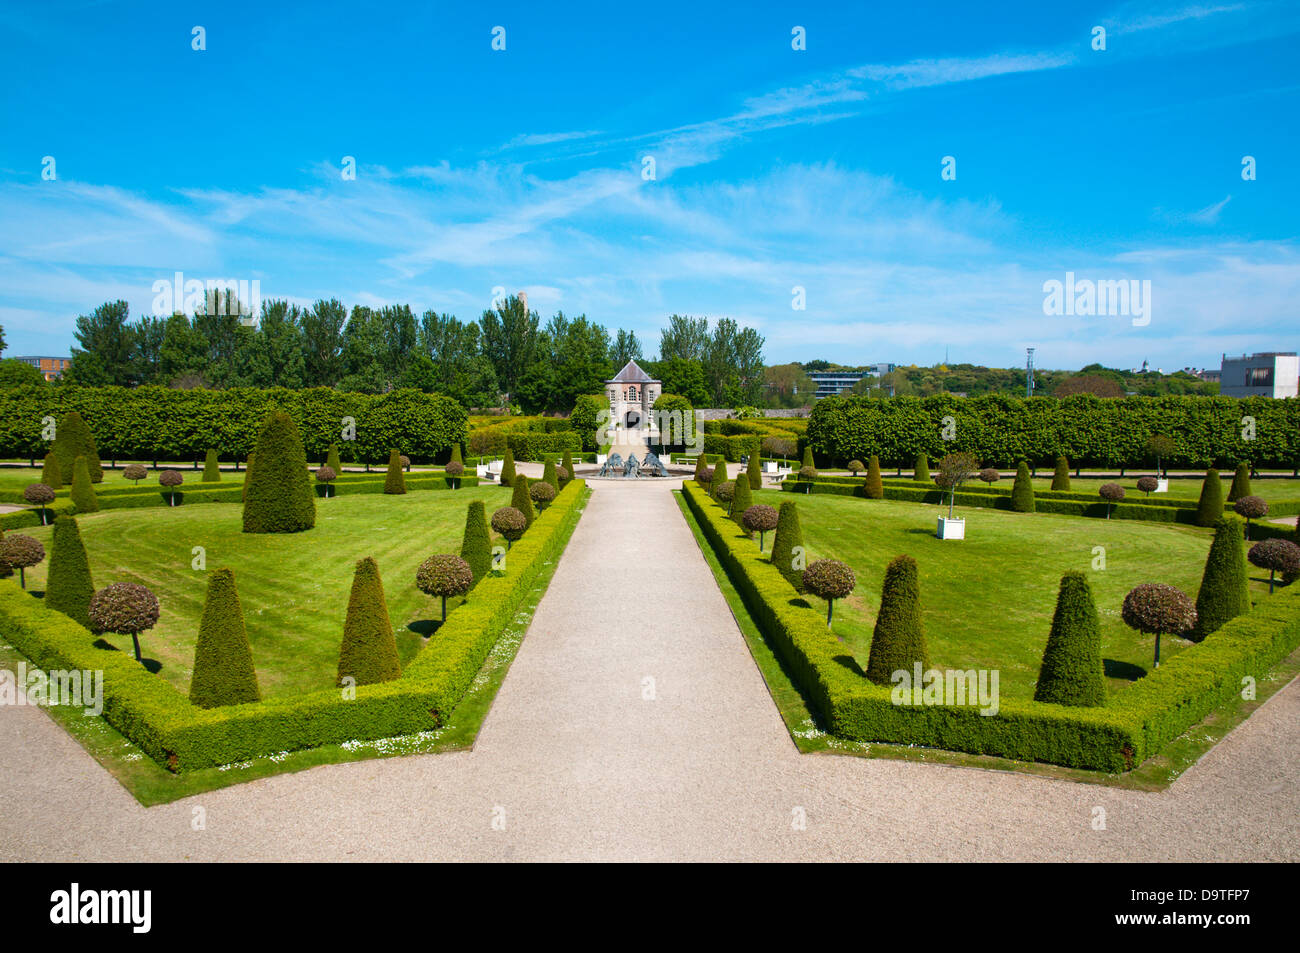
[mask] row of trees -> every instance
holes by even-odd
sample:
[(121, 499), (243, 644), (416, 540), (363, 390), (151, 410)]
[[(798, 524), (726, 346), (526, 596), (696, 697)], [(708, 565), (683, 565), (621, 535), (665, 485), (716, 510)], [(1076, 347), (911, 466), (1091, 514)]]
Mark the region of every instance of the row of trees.
[[(664, 381), (666, 391), (686, 395), (695, 406), (732, 406), (760, 401), (763, 388), (763, 337), (731, 320), (671, 316), (661, 336), (659, 359), (646, 361), (637, 334), (621, 328), (614, 333), (583, 315), (571, 317), (559, 312), (545, 322), (518, 297), (511, 296), (473, 322), (430, 310), (417, 317), (409, 305), (345, 307), (338, 299), (319, 300), (307, 309), (280, 299), (264, 302), (257, 316), (241, 315), (241, 303), (229, 292), (218, 291), (206, 296), (194, 315), (141, 316), (132, 321), (126, 301), (108, 302), (76, 320), (71, 366), (61, 378), (67, 384), (135, 386), (153, 384), (182, 388), (283, 387), (293, 389), (324, 387), (376, 395), (405, 387), (450, 396), (466, 407), (514, 406), (529, 412), (568, 412), (579, 395), (596, 393), (628, 359), (644, 362), (648, 372)], [(40, 383), (40, 375), (15, 366), (0, 384)]]

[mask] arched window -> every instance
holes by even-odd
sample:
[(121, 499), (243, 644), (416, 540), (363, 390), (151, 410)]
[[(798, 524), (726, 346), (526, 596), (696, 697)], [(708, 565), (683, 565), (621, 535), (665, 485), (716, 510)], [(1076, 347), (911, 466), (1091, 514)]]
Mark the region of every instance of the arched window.
[(629, 395), (628, 399), (634, 402), (639, 400), (636, 386), (631, 386), (629, 389)]

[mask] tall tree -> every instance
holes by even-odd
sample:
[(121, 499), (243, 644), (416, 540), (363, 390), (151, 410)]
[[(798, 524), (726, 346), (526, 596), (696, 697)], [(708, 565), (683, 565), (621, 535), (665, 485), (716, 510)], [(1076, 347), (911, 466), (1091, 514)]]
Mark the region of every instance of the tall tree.
[(485, 311), (480, 322), (483, 352), (493, 367), (498, 384), (509, 399), (531, 363), (537, 347), (539, 318), (537, 312), (528, 310), (519, 297), (511, 295), (493, 310)]
[(611, 348), (611, 361), (616, 368), (621, 368), (629, 361), (634, 360), (640, 362), (643, 358), (641, 345), (635, 333), (619, 328)]
[(346, 308), (336, 299), (316, 300), (312, 308), (299, 314), (298, 320), (302, 338), (305, 383), (309, 386), (333, 387), (338, 385), (343, 375), (343, 330), (347, 316)]
[[(91, 383), (91, 368), (96, 376), (103, 376), (102, 383), (124, 385), (132, 383), (133, 371), (133, 329), (127, 324), (129, 311), (126, 301), (105, 302), (89, 315), (77, 316), (73, 337), (81, 347), (72, 349), (74, 376), (79, 382)], [(79, 357), (83, 373), (76, 372)], [(82, 359), (83, 354), (92, 356)]]
[(160, 382), (161, 370), (161, 351), (165, 333), (165, 319), (161, 317), (141, 316), (133, 330), (133, 372), (135, 381), (141, 384), (152, 384)]
[(659, 354), (660, 361), (676, 358), (703, 362), (708, 354), (710, 343), (707, 317), (696, 318), (674, 314), (668, 318), (668, 327), (661, 330)]
[(378, 315), (368, 307), (355, 305), (343, 332), (343, 352), (342, 356), (344, 376), (339, 386), (345, 390), (369, 393), (381, 393), (386, 390), (388, 379), (384, 367), (386, 352), (382, 324)]
[(191, 383), (201, 377), (206, 380), (207, 362), (207, 346), (200, 333), (195, 329), (188, 316), (178, 311), (166, 319), (159, 354), (159, 383), (173, 385), (182, 379)]

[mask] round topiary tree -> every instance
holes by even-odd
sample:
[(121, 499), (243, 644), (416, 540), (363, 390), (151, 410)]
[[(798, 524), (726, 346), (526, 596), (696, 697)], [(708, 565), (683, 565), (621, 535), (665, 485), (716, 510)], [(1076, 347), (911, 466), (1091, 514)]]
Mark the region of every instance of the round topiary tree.
[(72, 483), (70, 491), (70, 498), (77, 512), (82, 513), (97, 512), (99, 507), (88, 462), (85, 457), (78, 457), (74, 463)]
[(448, 462), (445, 468), (445, 475), (453, 490), (461, 488), (460, 487), (464, 471), (464, 463), (452, 460)]
[(715, 493), (715, 498), (725, 504), (729, 511), (730, 504), (734, 498), (735, 488), (735, 482), (729, 480), (718, 484)]
[(856, 579), (852, 570), (845, 564), (835, 560), (824, 559), (815, 561), (804, 570), (802, 580), (804, 590), (827, 601), (827, 628), (831, 627), (834, 599), (844, 598), (851, 594), (856, 584)]
[(475, 584), (490, 572), (492, 563), (491, 538), (486, 516), (484, 501), (473, 501), (468, 506), (460, 556), (469, 566), (472, 572)]
[(523, 513), (513, 506), (509, 506), (496, 509), (491, 517), (491, 528), (507, 540), (507, 548), (520, 538), (526, 530), (528, 525)]
[(817, 480), (818, 476), (818, 472), (814, 467), (808, 466), (802, 466), (798, 472), (798, 480), (804, 484), (804, 491), (806, 494), (811, 492), (811, 484)]
[(53, 453), (47, 453), (43, 460), (42, 474), (40, 482), (56, 490), (60, 490), (64, 486), (58, 461)]
[(71, 516), (61, 515), (55, 519), (44, 601), (46, 607), (63, 613), (87, 628), (91, 628), (88, 610), (94, 590), (87, 554), (75, 519)]
[(1214, 538), (1208, 553), (1196, 602), (1197, 621), (1186, 637), (1190, 640), (1199, 642), (1231, 619), (1249, 611), (1251, 607), (1248, 585), (1248, 575), (1243, 548), (1241, 525), (1238, 520), (1225, 516), (1216, 523)]
[(261, 696), (233, 571), (227, 568), (215, 569), (209, 576), (208, 586), (197, 639), (189, 697), (192, 704), (206, 708), (257, 702)]
[(1028, 513), (1035, 513), (1035, 498), (1031, 475), (1026, 461), (1021, 460), (1018, 465), (1011, 496), (1011, 508), (1013, 512)]
[(806, 565), (804, 547), (797, 507), (793, 501), (781, 503), (770, 561), (797, 591), (802, 591), (802, 574)]
[(1244, 461), (1237, 464), (1226, 502), (1234, 503), (1240, 499), (1251, 495), (1250, 464)]
[(1246, 520), (1245, 533), (1245, 539), (1249, 541), (1250, 523), (1251, 519), (1260, 519), (1267, 515), (1269, 508), (1267, 502), (1258, 496), (1246, 495), (1237, 499), (1233, 505), (1234, 511)]
[(869, 499), (883, 499), (884, 495), (883, 483), (878, 456), (872, 454), (867, 465), (867, 472), (863, 487), (864, 496)]
[(1173, 457), (1176, 452), (1176, 444), (1170, 437), (1160, 433), (1150, 435), (1145, 445), (1145, 451), (1148, 457), (1155, 459), (1157, 472), (1167, 477), (1167, 471), (1164, 466), (1164, 462)]
[(1154, 668), (1158, 668), (1160, 663), (1160, 641), (1162, 635), (1182, 635), (1190, 631), (1196, 624), (1197, 614), (1195, 606), (1190, 598), (1176, 587), (1159, 583), (1148, 583), (1137, 586), (1127, 594), (1122, 604), (1121, 615), (1126, 624), (1137, 631), (1155, 636)]
[(85, 456), (87, 463), (91, 482), (98, 483), (103, 480), (103, 471), (93, 436), (88, 426), (77, 411), (69, 411), (57, 426), (55, 438), (50, 449), (59, 463), (61, 484), (66, 485), (72, 483), (75, 461), (78, 456)]
[(1055, 491), (1069, 491), (1071, 486), (1070, 481), (1069, 463), (1067, 458), (1063, 455), (1056, 458), (1054, 475), (1049, 489)]
[(1289, 576), (1300, 572), (1300, 546), (1293, 542), (1280, 538), (1273, 538), (1254, 544), (1246, 556), (1252, 564), (1270, 571), (1269, 588), (1270, 595), (1274, 592), (1275, 578), (1278, 571)]
[(1138, 490), (1144, 492), (1149, 499), (1150, 493), (1155, 491), (1159, 485), (1158, 479), (1154, 476), (1147, 475), (1139, 478), (1136, 485)]
[(938, 472), (934, 478), (936, 485), (947, 492), (949, 497), (948, 518), (952, 519), (956, 493), (962, 485), (974, 475), (978, 462), (974, 456), (968, 453), (960, 452), (946, 455), (939, 461)]
[(1212, 527), (1224, 514), (1223, 490), (1218, 470), (1211, 468), (1206, 473), (1198, 502), (1196, 518), (1196, 524), (1205, 527)]
[(159, 602), (154, 593), (145, 586), (133, 583), (115, 583), (94, 593), (88, 607), (91, 631), (97, 634), (110, 633), (132, 636), (136, 661), (142, 661), (139, 634), (152, 628), (159, 619)]
[[(418, 568), (416, 578), (417, 588), (429, 595), (441, 597), (441, 618), (444, 623), (447, 616), (446, 601), (449, 596), (463, 595), (469, 592), (475, 582), (473, 572), (468, 563), (456, 554), (437, 554), (426, 559)], [(538, 482), (538, 486), (550, 486)]]
[(527, 526), (530, 528), (536, 517), (536, 512), (533, 506), (530, 488), (531, 484), (525, 474), (517, 473), (512, 486), (512, 496), (510, 505), (517, 510), (524, 516)]
[(500, 482), (502, 486), (513, 486), (516, 475), (515, 461), (512, 449), (507, 447), (504, 453), (503, 464), (500, 476)]
[(747, 508), (742, 515), (744, 526), (750, 533), (757, 532), (760, 536), (760, 552), (763, 551), (765, 532), (776, 529), (778, 522), (778, 514), (776, 509), (768, 505), (756, 504)]
[(556, 471), (556, 476), (562, 488), (571, 478), (571, 471), (567, 468), (563, 466), (557, 466)]
[(38, 564), (45, 558), (45, 550), (42, 544), (34, 538), (23, 534), (13, 534), (0, 539), (0, 556), (8, 566), (19, 570), (21, 587), (25, 589), (25, 569)]
[(47, 525), (46, 510), (47, 506), (55, 500), (56, 496), (55, 491), (48, 485), (41, 483), (35, 483), (27, 486), (23, 491), (23, 497), (29, 504), (40, 507), (41, 526)]
[(410, 472), (411, 466), (411, 459), (406, 455), (400, 455), (399, 459), (402, 469), (406, 472)]
[(1086, 577), (1081, 571), (1069, 571), (1062, 577), (1050, 632), (1044, 653), (1034, 697), (1035, 701), (1071, 706), (1100, 706), (1105, 704), (1106, 693), (1099, 618)]
[(383, 492), (390, 495), (399, 495), (407, 493), (403, 473), (402, 457), (397, 449), (391, 449), (390, 453)]
[(857, 459), (849, 461), (846, 468), (849, 470), (851, 476), (855, 478), (858, 473), (866, 469), (866, 467), (863, 462)]
[(147, 468), (139, 464), (130, 464), (125, 466), (122, 472), (123, 477), (137, 485), (140, 480), (144, 479), (147, 475)]
[(206, 453), (204, 467), (201, 482), (220, 482), (221, 476), (217, 451), (214, 449), (209, 449)]
[(166, 469), (159, 476), (159, 482), (161, 486), (168, 489), (169, 506), (175, 506), (175, 488), (183, 484), (183, 476), (180, 471), (173, 469)]
[(1123, 500), (1125, 493), (1124, 487), (1117, 483), (1110, 482), (1102, 485), (1099, 489), (1099, 495), (1107, 502), (1107, 519), (1110, 519), (1111, 511), (1113, 504)]
[(985, 468), (980, 470), (977, 476), (983, 482), (990, 484), (997, 482), (1000, 478), (1000, 472), (995, 468)]
[(911, 672), (918, 661), (924, 671), (930, 667), (920, 608), (918, 570), (914, 558), (902, 554), (888, 564), (883, 583), (881, 604), (873, 632), (866, 675), (875, 684), (889, 685), (895, 671)]
[(530, 499), (537, 507), (539, 512), (544, 511), (553, 500), (557, 494), (555, 487), (550, 483), (543, 480), (539, 480), (529, 486), (529, 493)]
[(247, 533), (282, 533), (303, 531), (314, 527), (316, 513), (315, 495), (312, 491), (305, 453), (297, 426), (291, 417), (281, 412), (274, 412), (269, 417), (261, 432), (250, 460), (243, 512), (243, 531)]
[(337, 686), (349, 685), (344, 679), (352, 679), (351, 685), (357, 686), (395, 680), (401, 675), (400, 661), (377, 564), (373, 558), (367, 557), (357, 562), (347, 610), (337, 672)]
[(337, 474), (330, 466), (324, 465), (315, 470), (315, 478), (318, 483), (323, 485), (325, 498), (333, 496), (331, 483), (337, 478)]

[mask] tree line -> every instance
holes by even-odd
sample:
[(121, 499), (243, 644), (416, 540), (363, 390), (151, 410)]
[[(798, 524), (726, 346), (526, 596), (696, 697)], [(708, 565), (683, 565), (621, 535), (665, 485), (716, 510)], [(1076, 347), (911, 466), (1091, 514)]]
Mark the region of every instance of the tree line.
[[(528, 413), (569, 412), (578, 396), (597, 393), (628, 360), (637, 360), (648, 373), (664, 382), (664, 392), (682, 394), (695, 406), (733, 406), (761, 401), (763, 390), (763, 336), (727, 318), (669, 316), (656, 358), (646, 361), (637, 334), (622, 328), (613, 333), (584, 315), (572, 317), (559, 312), (545, 322), (517, 296), (510, 296), (472, 322), (429, 309), (418, 317), (409, 305), (354, 306), (349, 310), (337, 299), (319, 300), (306, 308), (281, 300), (264, 301), (256, 320), (241, 314), (241, 305), (228, 291), (209, 294), (193, 315), (141, 316), (132, 321), (126, 301), (109, 301), (76, 319), (71, 362), (60, 383), (85, 386), (137, 386), (154, 384), (178, 388), (282, 387), (292, 389), (323, 387), (374, 395), (407, 388), (450, 396), (467, 408), (511, 407)], [(28, 377), (13, 369), (1, 383), (28, 383)]]

